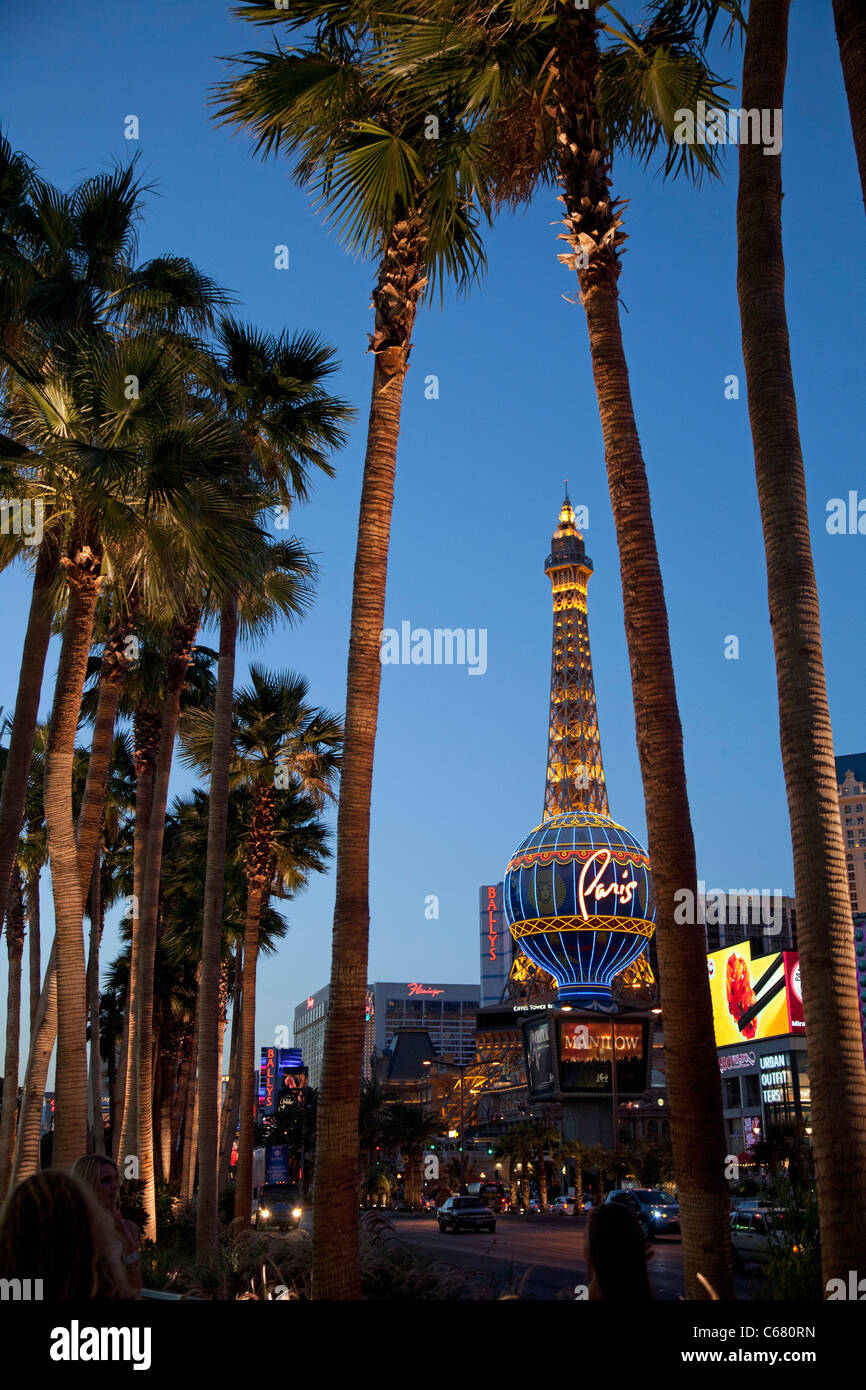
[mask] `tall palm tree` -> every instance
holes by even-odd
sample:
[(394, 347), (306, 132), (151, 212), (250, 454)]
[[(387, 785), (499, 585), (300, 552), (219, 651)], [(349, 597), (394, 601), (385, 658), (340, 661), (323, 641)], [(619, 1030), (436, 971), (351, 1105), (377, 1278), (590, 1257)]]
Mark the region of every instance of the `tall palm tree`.
[(618, 285), (624, 239), (623, 203), (611, 196), (612, 155), (617, 148), (646, 162), (658, 152), (666, 173), (715, 173), (715, 146), (676, 143), (675, 111), (719, 104), (719, 81), (707, 67), (701, 42), (721, 9), (739, 13), (734, 0), (651, 0), (645, 24), (634, 28), (605, 0), (578, 7), (570, 0), (509, 0), (491, 7), (479, 0), (445, 0), (425, 16), (416, 0), (397, 0), (383, 22), (390, 28), (387, 82), (406, 84), (429, 103), (460, 92), (466, 115), (488, 126), (499, 161), (498, 200), (518, 204), (555, 171), (565, 209), (562, 263), (576, 272), (588, 335), (620, 561), (625, 623), (654, 887), (661, 996), (665, 1014), (672, 1135), (680, 1197), (686, 1291), (690, 1299), (708, 1296), (697, 1276), (701, 1272), (724, 1298), (733, 1293), (724, 1166), (725, 1141), (703, 933), (679, 928), (674, 917), (677, 891), (696, 887), (696, 864), (665, 600), (654, 529), (647, 476), (636, 425), (620, 321)]
[[(844, 1276), (866, 1258), (866, 1093), (845, 851), (839, 814), (833, 741), (823, 660), (818, 593), (812, 555), (806, 490), (784, 296), (784, 263), (781, 226), (781, 158), (741, 144), (737, 212), (739, 301), (750, 420), (767, 565), (769, 614), (776, 661), (782, 760), (786, 783), (793, 847), (798, 939), (803, 978), (803, 1005), (809, 1041), (813, 1134), (824, 1280)], [(743, 104), (782, 110), (786, 67), (789, 0), (752, 0), (743, 69)]]
[[(209, 833), (206, 871), (199, 1018), (199, 1188), (197, 1206), (197, 1257), (204, 1262), (215, 1254), (218, 1234), (218, 1180), (219, 1090), (221, 1050), (217, 1045), (219, 1026), (217, 1010), (231, 738), (231, 709), (238, 630), (259, 636), (280, 616), (292, 620), (304, 609), (311, 563), (300, 547), (290, 543), (270, 547), (265, 573), (250, 573), (243, 588), (229, 591), (223, 598), (220, 614), (220, 650), (210, 766)], [(324, 385), (338, 366), (332, 350), (313, 334), (274, 337), (225, 316), (219, 323), (210, 390), (222, 409), (238, 424), (247, 453), (249, 470), (286, 512), (293, 501), (307, 496), (311, 467), (332, 475), (328, 454), (346, 441), (343, 425), (353, 414), (345, 402), (329, 394)]]
[(374, 73), (382, 57), (378, 36), (366, 20), (344, 22), (336, 7), (302, 0), (287, 12), (248, 1), (236, 12), (254, 24), (301, 30), (304, 47), (247, 54), (241, 60), (245, 71), (220, 85), (219, 117), (253, 134), (259, 152), (290, 154), (296, 181), (317, 193), (326, 216), (349, 251), (373, 254), (378, 268), (373, 297), (375, 316), (369, 349), (375, 358), (356, 550), (347, 677), (345, 756), (337, 828), (337, 877), (327, 1038), (320, 1096), (320, 1135), (314, 1203), (313, 1295), (317, 1298), (360, 1298), (357, 1241), (358, 1148), (357, 1132), (369, 926), (369, 817), (381, 666), (379, 660), (402, 397), (418, 307), (438, 279), (467, 289), (484, 266), (477, 207), (487, 205), (480, 145), (443, 104), (437, 139), (425, 138), (428, 108), (376, 90)]
[[(249, 1225), (252, 1199), (252, 1169), (253, 1075), (255, 1063), (255, 992), (260, 919), (275, 882), (300, 887), (309, 872), (323, 862), (321, 855), (302, 862), (298, 844), (288, 840), (283, 860), (277, 852), (281, 843), (276, 834), (281, 813), (294, 801), (317, 812), (332, 793), (338, 767), (342, 727), (331, 714), (307, 704), (307, 682), (292, 673), (270, 673), (255, 664), (250, 668), (250, 685), (236, 694), (232, 714), (232, 749), (229, 773), (231, 785), (250, 787), (251, 800), (245, 858), (247, 900), (243, 955), (243, 995), (240, 1050), (241, 1082), (235, 1221), (239, 1230)], [(181, 731), (186, 757), (193, 765), (206, 769), (213, 745), (215, 711), (190, 712)]]
[[(227, 296), (187, 261), (177, 256), (162, 256), (136, 266), (137, 228), (146, 189), (136, 171), (136, 163), (84, 180), (66, 195), (35, 175), (28, 161), (0, 138), (0, 370), (8, 396), (10, 371), (16, 354), (36, 336), (58, 371), (75, 363), (81, 339), (103, 346), (115, 333), (140, 329), (177, 332), (209, 326), (217, 309), (227, 303)], [(46, 485), (44, 462), (16, 436), (0, 435), (0, 461), (8, 461), (19, 476), (15, 494), (36, 496), (45, 506), (44, 536), (39, 547), (20, 547), (35, 568), (9, 754), (9, 768), (0, 805), (0, 922), (3, 915), (9, 875), (20, 825), (45, 661), (58, 589), (63, 588), (61, 519), (63, 506)]]
[(847, 97), (864, 204), (866, 208), (866, 12), (859, 0), (833, 0), (833, 12)]
[[(81, 338), (77, 357), (69, 368), (40, 358), (38, 344), (12, 361), (16, 380), (15, 422), (21, 434), (37, 444), (43, 464), (70, 498), (63, 557), (68, 596), (45, 769), (46, 826), (55, 904), (59, 1011), (55, 1162), (72, 1163), (85, 1144), (86, 1091), (84, 963), (78, 854), (70, 798), (71, 759), (108, 540), (138, 537), (148, 508), (172, 506), (187, 526), (202, 534), (207, 524), (238, 527), (213, 485), (225, 472), (234, 442), (233, 432), (204, 416), (178, 410), (186, 363), (181, 352), (168, 350), (164, 336), (142, 334), (97, 346)], [(139, 395), (130, 401), (124, 385), (132, 376), (140, 385)]]
[(6, 921), (6, 938), (8, 961), (6, 1005), (7, 1017), (2, 1104), (0, 1116), (0, 1205), (5, 1200), (10, 1180), (18, 1106), (21, 969), (25, 931), (24, 918), (24, 897), (20, 870), (16, 863), (12, 870), (12, 881)]

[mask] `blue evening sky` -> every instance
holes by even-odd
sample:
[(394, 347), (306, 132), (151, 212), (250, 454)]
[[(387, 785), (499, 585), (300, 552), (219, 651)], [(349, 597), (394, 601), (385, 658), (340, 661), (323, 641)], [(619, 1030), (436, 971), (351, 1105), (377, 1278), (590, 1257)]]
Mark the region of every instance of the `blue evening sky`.
[[(584, 320), (573, 279), (557, 262), (556, 192), (544, 191), (522, 214), (501, 216), (488, 236), (489, 273), (472, 297), (422, 311), (405, 392), (385, 625), (487, 629), (488, 667), (483, 677), (456, 666), (385, 666), (372, 806), (370, 979), (473, 982), (479, 971), (478, 885), (500, 879), (511, 851), (542, 815), (552, 605), (543, 566), (567, 476), (573, 501), (589, 507), (590, 629), (604, 761), (612, 814), (643, 839), (645, 827), (615, 542)], [(208, 115), (208, 88), (225, 73), (218, 56), (271, 45), (269, 34), (232, 18), (224, 0), (143, 0), (135, 6), (78, 0), (42, 12), (19, 5), (3, 16), (0, 119), (11, 140), (63, 187), (140, 149), (145, 174), (158, 185), (142, 230), (141, 258), (166, 251), (184, 254), (238, 295), (238, 313), (268, 331), (313, 329), (335, 345), (343, 364), (337, 388), (358, 406), (359, 420), (333, 481), (321, 481), (295, 525), (322, 565), (318, 602), (303, 626), (278, 632), (240, 662), (239, 683), (248, 657), (306, 673), (315, 702), (342, 710), (356, 525), (372, 362), (365, 354), (373, 268), (344, 254), (280, 163), (253, 161), (246, 138), (217, 126)], [(793, 890), (792, 863), (778, 736), (776, 688), (736, 302), (736, 151), (729, 151), (724, 181), (695, 190), (617, 159), (613, 176), (630, 235), (621, 278), (624, 334), (667, 595), (700, 875), (712, 886)], [(866, 487), (863, 453), (866, 372), (862, 344), (864, 215), (829, 4), (805, 0), (792, 7), (783, 168), (788, 308), (836, 751), (864, 748), (863, 537), (826, 534), (826, 501)], [(328, 980), (334, 879), (331, 872), (289, 906), (291, 929), (277, 956), (262, 962), (258, 1000), (260, 1040), (291, 1020), (294, 1005)], [(1, 704), (12, 710), (28, 602), (29, 582), (21, 571), (3, 575)], [(718, 53), (716, 68), (740, 87), (741, 49)], [(57, 644), (50, 651), (42, 712), (49, 713)], [(139, 116), (140, 142), (124, 140), (124, 118)], [(724, 399), (725, 376), (740, 376), (740, 399)], [(725, 637), (739, 636), (739, 660), (724, 660)], [(274, 269), (274, 247), (290, 249), (290, 269)], [(424, 399), (427, 375), (439, 378), (439, 400)], [(439, 920), (424, 918), (429, 894), (439, 895)], [(50, 891), (45, 883), (43, 930), (51, 932)], [(173, 791), (189, 787), (191, 775), (178, 766)], [(104, 945), (107, 960), (118, 942), (112, 921)]]

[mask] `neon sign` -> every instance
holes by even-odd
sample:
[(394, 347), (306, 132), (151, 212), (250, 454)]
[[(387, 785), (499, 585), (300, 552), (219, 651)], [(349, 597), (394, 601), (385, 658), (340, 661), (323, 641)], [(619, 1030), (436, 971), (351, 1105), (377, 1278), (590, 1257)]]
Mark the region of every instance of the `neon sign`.
[[(624, 869), (622, 875), (625, 882), (617, 883), (614, 873), (614, 881), (605, 886), (603, 882), (603, 876), (612, 862), (611, 852), (606, 849), (599, 849), (589, 856), (583, 866), (578, 882), (578, 897), (580, 912), (584, 920), (590, 920), (586, 909), (585, 892), (590, 893), (597, 901), (612, 895), (624, 906), (630, 905), (638, 881), (628, 877), (629, 869)], [(599, 859), (602, 863), (588, 888), (586, 882), (592, 862)]]
[(444, 990), (430, 987), (425, 987), (419, 983), (410, 983), (408, 989), (410, 995), (422, 995), (431, 997), (435, 997), (444, 994)]
[(491, 885), (488, 889), (488, 903), (487, 907), (488, 915), (489, 960), (496, 961), (496, 937), (495, 914), (497, 910), (496, 905), (496, 887)]

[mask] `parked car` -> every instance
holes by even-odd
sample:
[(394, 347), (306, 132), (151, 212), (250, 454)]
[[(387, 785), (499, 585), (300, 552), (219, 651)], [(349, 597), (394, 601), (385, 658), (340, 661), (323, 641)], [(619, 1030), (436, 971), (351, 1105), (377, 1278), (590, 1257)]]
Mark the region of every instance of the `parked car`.
[(495, 1231), (496, 1219), (490, 1208), (477, 1196), (452, 1196), (438, 1209), (437, 1216), (440, 1232), (451, 1230), (456, 1232), (462, 1229)]
[(605, 1202), (620, 1201), (629, 1206), (640, 1219), (645, 1231), (654, 1234), (668, 1234), (680, 1231), (679, 1204), (661, 1189), (632, 1188), (619, 1190), (608, 1193)]
[(792, 1236), (780, 1227), (785, 1214), (781, 1208), (765, 1205), (759, 1208), (744, 1205), (731, 1214), (731, 1236), (735, 1266), (750, 1262), (763, 1263), (768, 1259), (773, 1249), (786, 1246), (791, 1247)]
[(270, 1228), (286, 1230), (297, 1230), (303, 1214), (300, 1190), (295, 1183), (286, 1184), (267, 1184), (261, 1188), (259, 1195), (254, 1201), (253, 1206), (254, 1225), (258, 1228)]

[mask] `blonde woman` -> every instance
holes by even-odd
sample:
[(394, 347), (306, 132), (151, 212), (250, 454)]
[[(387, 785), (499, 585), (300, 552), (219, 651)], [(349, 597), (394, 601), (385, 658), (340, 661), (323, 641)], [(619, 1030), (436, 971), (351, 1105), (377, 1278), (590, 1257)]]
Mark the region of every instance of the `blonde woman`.
[(39, 1296), (47, 1301), (108, 1300), (115, 1301), (136, 1297), (120, 1258), (119, 1244), (110, 1219), (93, 1194), (80, 1180), (65, 1171), (46, 1169), (18, 1184), (9, 1195), (0, 1218), (0, 1278), (39, 1280)]
[(117, 1165), (105, 1155), (91, 1154), (77, 1159), (72, 1170), (73, 1174), (93, 1192), (100, 1206), (108, 1215), (120, 1244), (120, 1258), (125, 1268), (127, 1278), (135, 1293), (140, 1293), (142, 1286), (139, 1255), (140, 1232), (135, 1223), (123, 1217), (119, 1209), (119, 1180)]

